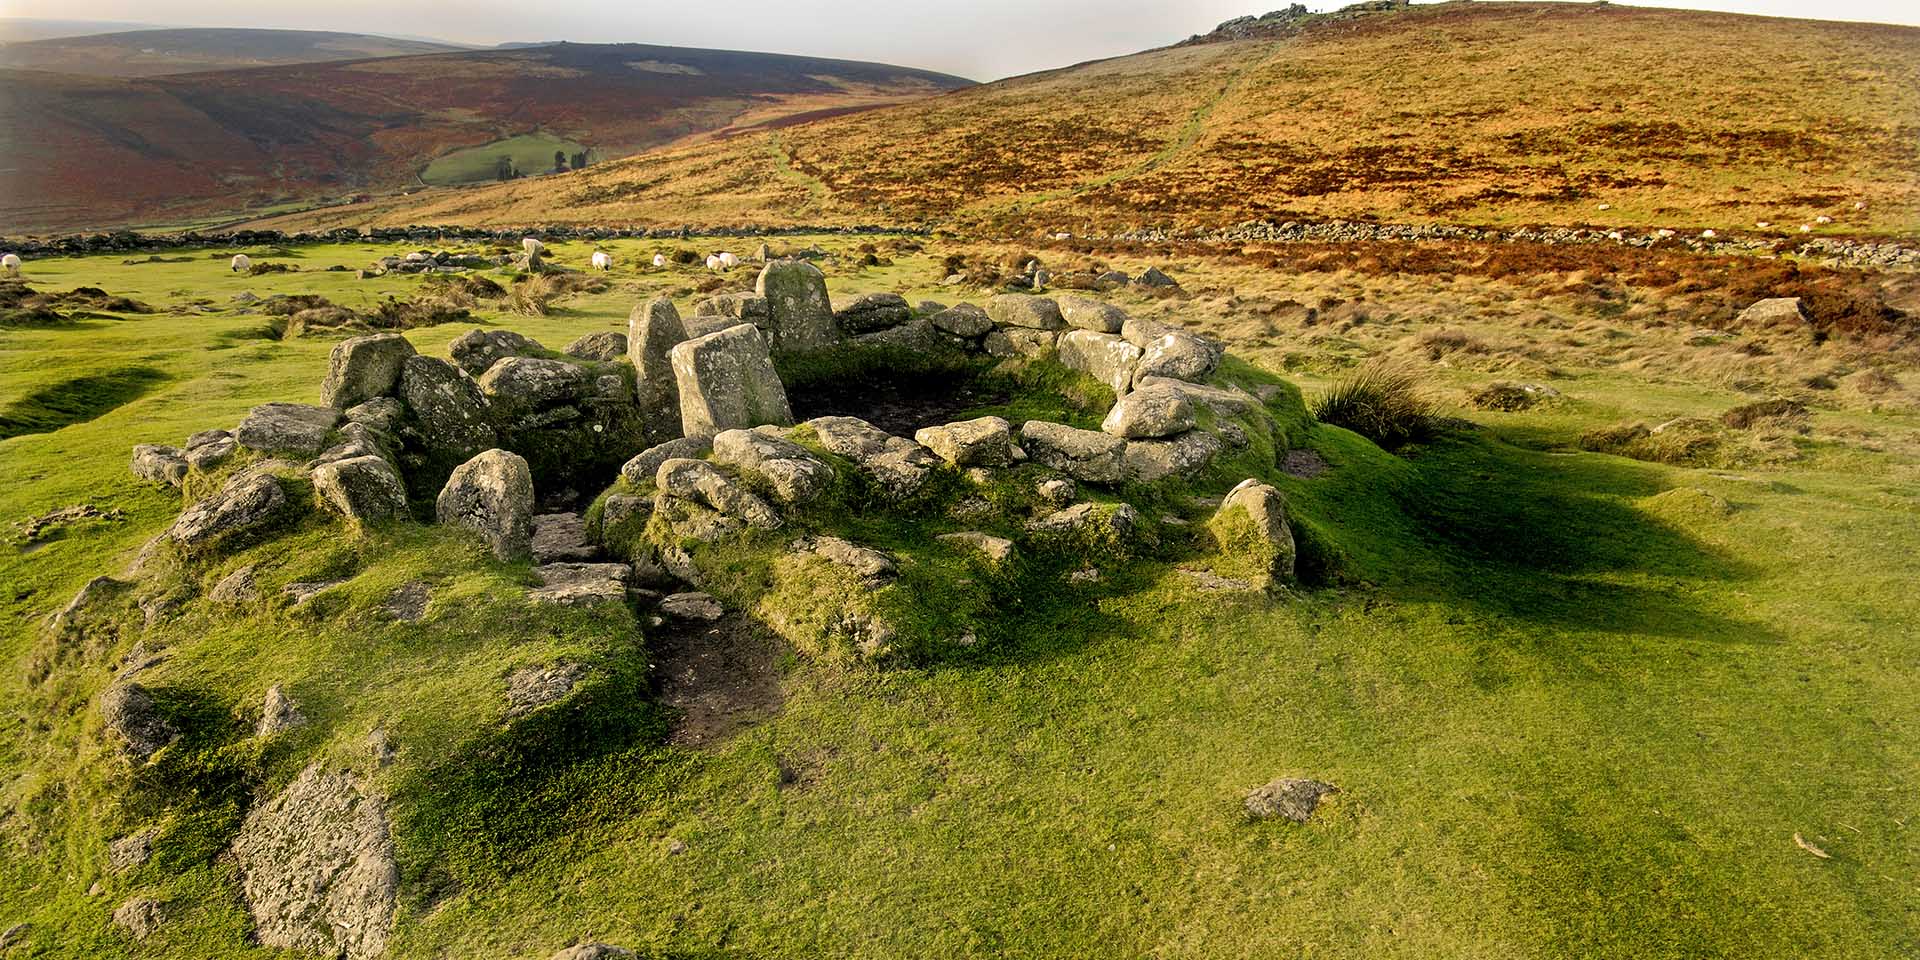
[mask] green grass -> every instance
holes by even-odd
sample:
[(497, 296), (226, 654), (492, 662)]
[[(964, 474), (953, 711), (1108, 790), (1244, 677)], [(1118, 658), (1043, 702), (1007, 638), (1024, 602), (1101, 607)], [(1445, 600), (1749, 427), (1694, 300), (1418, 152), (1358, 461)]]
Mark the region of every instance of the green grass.
[[(218, 860), (246, 798), (284, 783), (314, 757), (364, 771), (391, 797), (406, 884), (392, 957), (527, 957), (593, 938), (670, 956), (1656, 957), (1907, 956), (1920, 949), (1920, 846), (1913, 839), (1920, 773), (1916, 481), (1910, 458), (1816, 439), (1801, 459), (1735, 474), (1656, 465), (1572, 449), (1580, 432), (1606, 423), (1726, 410), (1728, 393), (1608, 371), (1570, 371), (1567, 403), (1475, 417), (1485, 430), (1450, 429), (1393, 457), (1337, 426), (1280, 425), (1332, 466), (1314, 480), (1280, 475), (1263, 446), (1235, 462), (1282, 488), (1307, 539), (1339, 553), (1338, 584), (1264, 599), (1197, 593), (1174, 566), (1204, 556), (1205, 509), (1176, 492), (1142, 511), (1181, 516), (1160, 547), (1089, 588), (1061, 584), (1062, 558), (1037, 557), (987, 594), (997, 605), (977, 645), (885, 671), (798, 661), (784, 676), (781, 713), (706, 751), (668, 746), (643, 682), (646, 634), (622, 611), (537, 611), (518, 601), (528, 574), (441, 530), (398, 524), (355, 542), (319, 518), (190, 577), (200, 591), (240, 561), (262, 564), (264, 584), (353, 575), (305, 611), (276, 604), (236, 617), (190, 599), (179, 622), (142, 632), (137, 611), (90, 646), (51, 647), (37, 624), (92, 576), (116, 571), (181, 509), (178, 494), (134, 483), (125, 470), (129, 447), (236, 422), (257, 401), (316, 399), (329, 341), (237, 339), (262, 319), (228, 310), (235, 292), (316, 292), (350, 306), (415, 289), (418, 279), (322, 272), (332, 262), (358, 267), (388, 249), (339, 245), (296, 250), (299, 273), (234, 278), (221, 259), (126, 266), (109, 257), (31, 263), (36, 289), (92, 284), (151, 303), (163, 312), (64, 329), (0, 330), (0, 407), (104, 371), (149, 368), (165, 379), (97, 416), (0, 441), (0, 513), (15, 518), (82, 501), (126, 511), (124, 523), (80, 526), (38, 549), (0, 547), (0, 847), (0, 929), (26, 922), (24, 956), (256, 957), (228, 865)], [(106, 752), (89, 704), (108, 680), (107, 657), (139, 640), (165, 645), (172, 659), (151, 674), (197, 722), (195, 742), (135, 784)], [(619, 241), (612, 291), (562, 301), (544, 318), (477, 314), (558, 347), (584, 332), (621, 328), (632, 303), (690, 286), (704, 270), (636, 273), (656, 245)], [(500, 679), (510, 667), (563, 655), (606, 668), (577, 708), (501, 724)], [(913, 558), (950, 584), (972, 572), (926, 543), (951, 520), (871, 509), (817, 520)], [(1242, 792), (1281, 775), (1318, 777), (1342, 788), (1307, 826), (1245, 821)], [(244, 737), (248, 711), (271, 682), (284, 682), (315, 723), (260, 750)], [(863, 272), (831, 271), (835, 297), (881, 289), (954, 300), (924, 284), (940, 251)], [(104, 840), (146, 822), (163, 826), (153, 863), (121, 878), (104, 875)], [(110, 910), (134, 894), (160, 897), (172, 919), (141, 947), (109, 928)], [(393, 587), (418, 577), (436, 584), (427, 624), (389, 625), (372, 614)], [(1041, 369), (1018, 412), (1076, 416), (1065, 379)], [(1920, 427), (1911, 413), (1818, 413), (1818, 417), (1892, 433)], [(380, 725), (401, 749), (394, 767), (373, 771), (364, 738)], [(1698, 488), (1731, 504), (1732, 513), (1678, 508), (1667, 491)], [(432, 354), (476, 323), (408, 332)], [(23, 679), (43, 659), (60, 663), (39, 687)], [(1219, 494), (1237, 475), (1201, 479), (1193, 492)], [(1834, 855), (1820, 861), (1793, 845), (1796, 832)], [(582, 264), (589, 246), (560, 244), (560, 262)], [(203, 297), (215, 313), (166, 312)]]
[(482, 145), (453, 151), (435, 158), (419, 175), (428, 184), (439, 186), (494, 181), (497, 177), (497, 161), (500, 156), (511, 157), (520, 173), (534, 175), (552, 170), (554, 154), (558, 150), (571, 157), (574, 153), (588, 151), (588, 147), (571, 140), (545, 133), (532, 133), (503, 139)]

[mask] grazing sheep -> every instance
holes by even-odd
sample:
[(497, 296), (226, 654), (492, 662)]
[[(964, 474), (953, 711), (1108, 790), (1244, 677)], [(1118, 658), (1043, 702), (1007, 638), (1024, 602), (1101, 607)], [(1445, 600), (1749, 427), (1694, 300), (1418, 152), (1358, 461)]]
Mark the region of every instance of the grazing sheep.
[(1717, 237), (1717, 233), (1711, 229), (1706, 229), (1701, 231), (1700, 236), (1703, 239), (1713, 239)]
[(547, 251), (543, 243), (535, 238), (528, 237), (522, 239), (522, 244), (523, 252), (530, 257), (533, 256), (545, 255)]
[(1623, 240), (1623, 234), (1619, 231), (1610, 231), (1607, 235), (1608, 239), (1615, 241), (1619, 241)]
[(1799, 228), (1799, 232), (1804, 233), (1808, 233), (1812, 231), (1812, 226), (1808, 224), (1802, 224)]
[(1829, 224), (1833, 222), (1833, 217), (1826, 215), (1820, 215), (1815, 217), (1815, 222), (1821, 224)]
[(13, 253), (7, 253), (0, 257), (0, 270), (9, 276), (19, 276), (22, 261), (19, 256)]
[(243, 254), (238, 254), (233, 257), (230, 262), (230, 271), (237, 273), (251, 271), (252, 263), (248, 256)]
[(612, 257), (607, 253), (603, 251), (595, 251), (591, 257), (591, 264), (594, 269), (605, 271), (610, 270), (613, 262)]
[(723, 264), (719, 256), (711, 255), (706, 260), (706, 266), (711, 271), (717, 271), (722, 269)]
[(730, 252), (723, 251), (717, 255), (719, 259), (725, 268), (730, 270), (738, 266), (740, 262), (739, 258)]
[(656, 253), (651, 261), (654, 268), (664, 268), (667, 264), (667, 259), (665, 255)]

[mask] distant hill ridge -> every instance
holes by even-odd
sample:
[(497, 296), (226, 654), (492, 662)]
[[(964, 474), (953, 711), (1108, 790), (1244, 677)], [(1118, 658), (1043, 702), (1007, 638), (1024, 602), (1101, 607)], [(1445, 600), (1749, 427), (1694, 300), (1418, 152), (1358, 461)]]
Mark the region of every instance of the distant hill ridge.
[(218, 70), (449, 52), (468, 49), (457, 45), (333, 31), (227, 28), (173, 28), (113, 32), (38, 40), (0, 45), (0, 67), (102, 76), (141, 77)]

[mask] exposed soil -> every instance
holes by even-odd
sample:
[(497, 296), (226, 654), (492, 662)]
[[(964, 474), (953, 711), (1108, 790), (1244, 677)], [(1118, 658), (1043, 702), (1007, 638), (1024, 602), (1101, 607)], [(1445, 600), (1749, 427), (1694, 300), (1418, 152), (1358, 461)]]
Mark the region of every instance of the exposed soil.
[(962, 411), (1005, 402), (1008, 395), (967, 377), (933, 375), (915, 380), (868, 378), (850, 381), (817, 383), (790, 392), (790, 401), (797, 421), (824, 416), (850, 416), (862, 419), (895, 436), (911, 437), (918, 428), (952, 422)]
[(679, 746), (700, 747), (722, 742), (751, 724), (777, 712), (782, 702), (777, 641), (745, 616), (731, 612), (720, 620), (712, 623), (669, 620), (665, 629), (654, 633), (655, 677), (661, 702), (678, 713), (668, 741)]

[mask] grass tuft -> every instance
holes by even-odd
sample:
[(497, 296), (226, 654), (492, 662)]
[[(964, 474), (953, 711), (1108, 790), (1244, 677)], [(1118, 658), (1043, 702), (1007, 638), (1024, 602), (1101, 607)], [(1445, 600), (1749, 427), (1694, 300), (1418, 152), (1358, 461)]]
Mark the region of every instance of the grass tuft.
[(1431, 403), (1424, 395), (1418, 377), (1409, 369), (1394, 364), (1372, 363), (1338, 381), (1314, 401), (1312, 412), (1317, 420), (1349, 429), (1388, 449), (1431, 435), (1435, 420)]

